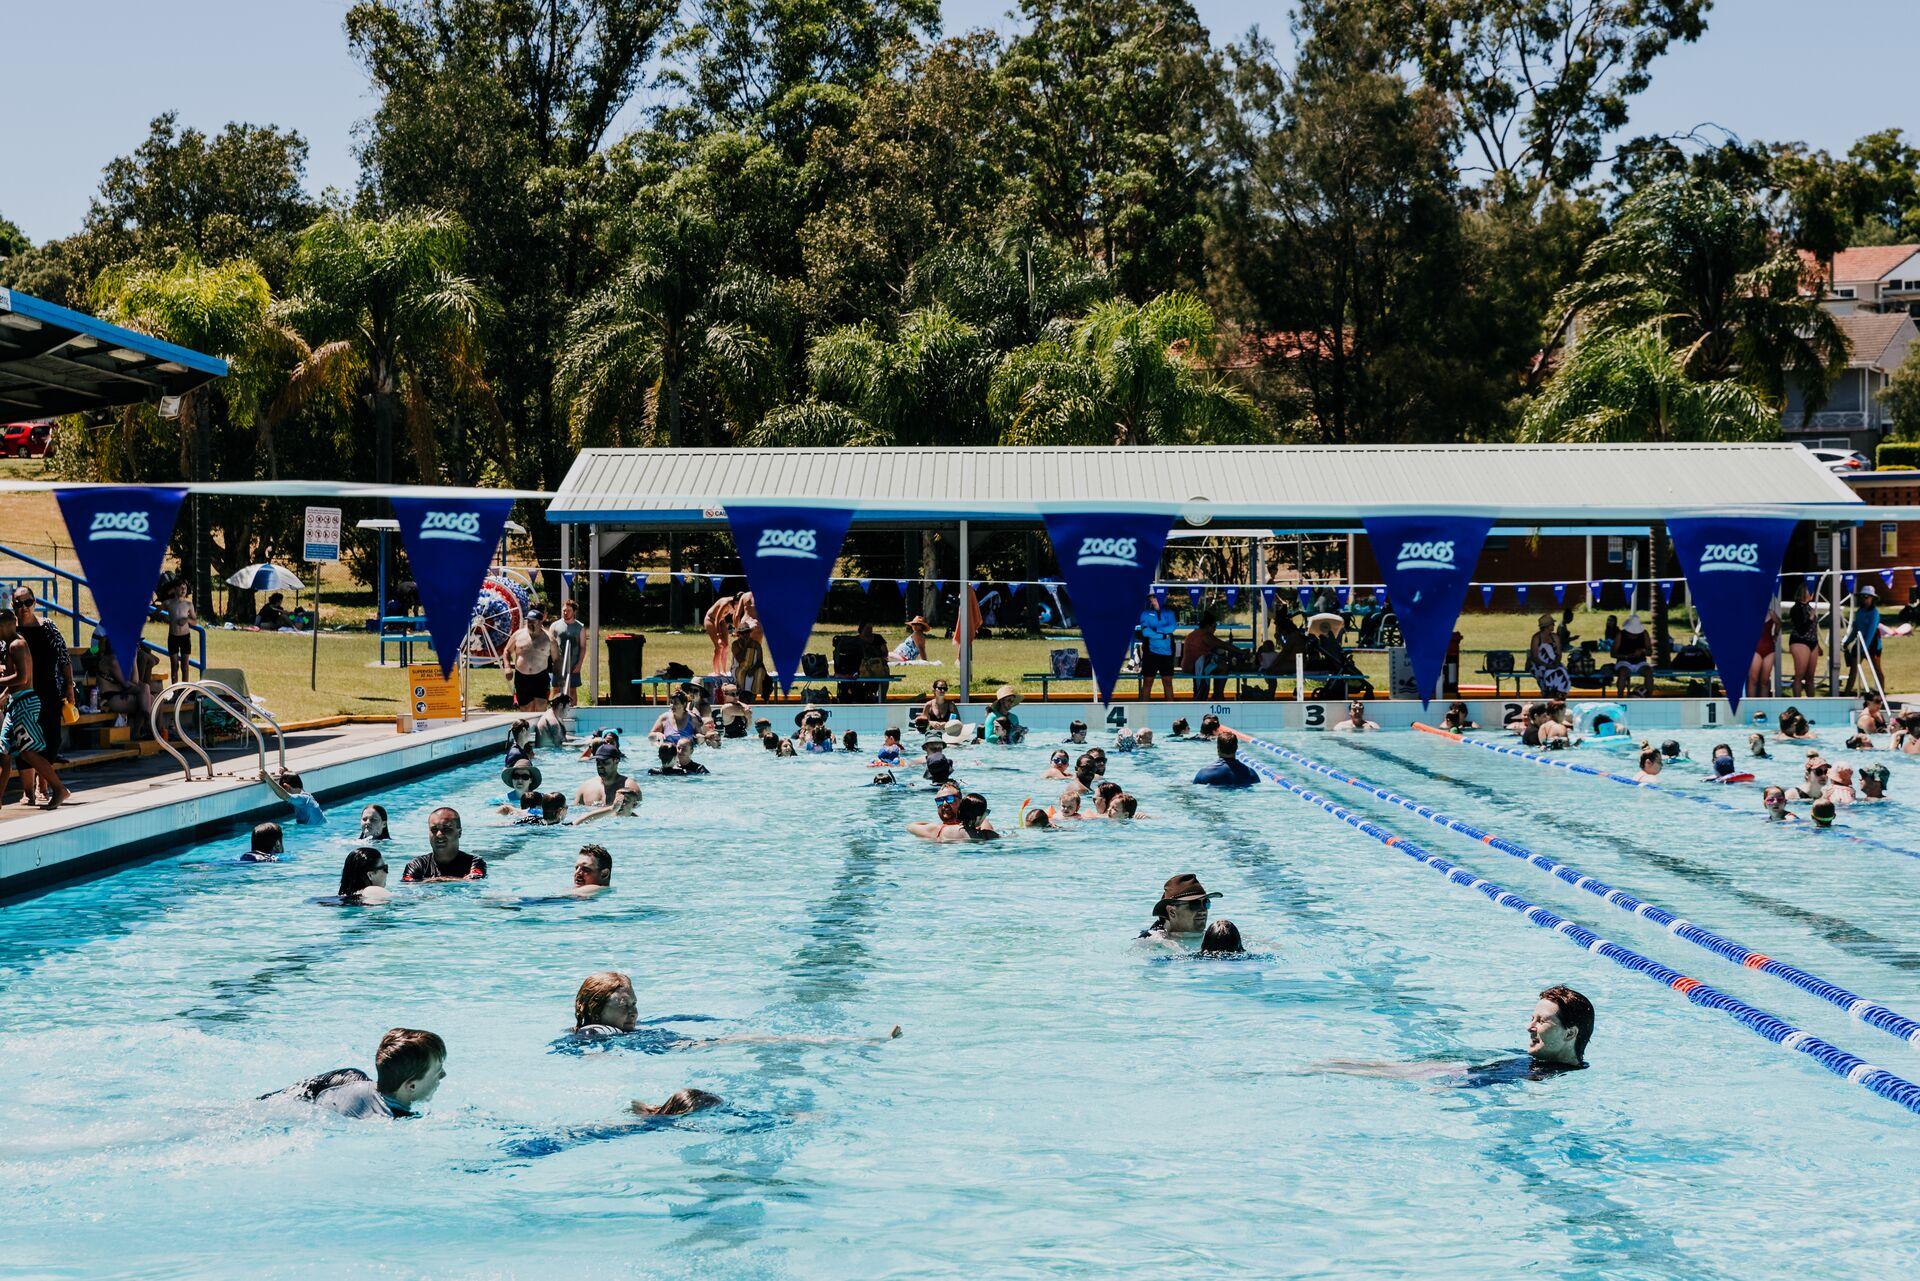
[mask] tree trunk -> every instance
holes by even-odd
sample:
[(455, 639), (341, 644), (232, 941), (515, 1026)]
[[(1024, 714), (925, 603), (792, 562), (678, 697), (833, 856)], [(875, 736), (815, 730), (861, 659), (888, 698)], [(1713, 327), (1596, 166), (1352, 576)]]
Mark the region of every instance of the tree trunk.
[(1669, 609), (1658, 580), (1666, 576), (1666, 566), (1670, 554), (1667, 529), (1664, 522), (1654, 522), (1650, 529), (1650, 577), (1655, 581), (1651, 584), (1650, 609), (1653, 625), (1655, 667), (1668, 667), (1672, 657), (1672, 645), (1669, 627)]
[[(684, 625), (687, 614), (686, 592), (679, 577), (682, 567), (682, 536), (677, 533), (668, 534), (669, 571), (669, 628), (678, 629)], [(680, 375), (670, 370), (663, 378), (663, 396), (669, 446), (676, 449), (682, 448), (683, 434), (679, 389)]]

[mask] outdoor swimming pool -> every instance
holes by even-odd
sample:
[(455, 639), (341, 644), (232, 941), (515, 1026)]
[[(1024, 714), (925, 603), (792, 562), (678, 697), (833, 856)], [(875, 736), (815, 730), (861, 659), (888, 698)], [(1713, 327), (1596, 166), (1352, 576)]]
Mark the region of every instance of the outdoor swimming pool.
[[(1112, 760), (1109, 774), (1141, 796), (1144, 821), (1012, 834), (1020, 799), (1058, 792), (1037, 779), (1050, 743), (959, 752), (960, 780), (989, 797), (1007, 840), (978, 846), (925, 845), (901, 830), (930, 811), (930, 789), (874, 788), (864, 755), (778, 760), (749, 745), (706, 754), (714, 777), (649, 781), (640, 820), (583, 831), (488, 827), (498, 765), (475, 765), (390, 790), (395, 865), (424, 849), (425, 810), (445, 800), (466, 812), (466, 849), (491, 858), (487, 883), (402, 890), (386, 909), (326, 908), (359, 804), (335, 805), (328, 829), (289, 829), (287, 862), (242, 867), (243, 833), (0, 909), (0, 1270), (101, 1276), (550, 1275), (564, 1268), (677, 1276), (1142, 1275), (1721, 1277), (1903, 1273), (1920, 1204), (1920, 1118), (1441, 877), (1273, 785), (1230, 794), (1186, 785), (1212, 745), (1180, 742)], [(1763, 825), (1753, 787), (1736, 815), (1406, 732), (1358, 738), (1294, 732), (1271, 740), (1521, 843), (1907, 1014), (1920, 1016), (1920, 859), (1835, 836)], [(1912, 1080), (1920, 1053), (1775, 978), (1730, 964), (1502, 853), (1270, 757), (1278, 771), (1491, 880)], [(397, 1024), (438, 1030), (451, 1046), (448, 1077), (425, 1118), (387, 1126), (252, 1102), (256, 1095), (337, 1065), (368, 1066), (380, 1032)], [(1555, 981), (1581, 988), (1599, 1007), (1589, 1072), (1469, 1090), (1329, 1074), (1324, 1059), (1483, 1061), (1519, 1052), (1536, 992)], [(670, 1054), (553, 1055), (580, 978), (605, 967), (632, 973), (644, 1017), (698, 1015), (683, 1033), (906, 1034), (891, 1043), (725, 1045)], [(1196, 871), (1258, 955), (1238, 961), (1152, 960), (1132, 945), (1167, 875)], [(730, 1108), (651, 1130), (614, 1128), (627, 1099), (658, 1100), (684, 1084), (723, 1094)], [(563, 890), (577, 846), (591, 836), (615, 852), (614, 891), (590, 902), (510, 903)], [(1847, 815), (1849, 829), (1901, 847), (1917, 810), (1905, 803)], [(572, 791), (590, 767), (543, 752), (546, 785)], [(1920, 798), (1920, 760), (1891, 760), (1895, 797)], [(1698, 763), (1724, 733), (1678, 732)], [(1778, 746), (1767, 780), (1790, 781), (1796, 749)]]

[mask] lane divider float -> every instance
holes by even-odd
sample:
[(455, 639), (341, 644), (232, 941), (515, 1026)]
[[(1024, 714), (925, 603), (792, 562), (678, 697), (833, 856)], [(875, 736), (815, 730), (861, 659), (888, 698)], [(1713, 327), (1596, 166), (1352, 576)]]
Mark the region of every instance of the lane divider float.
[(1455, 817), (1269, 741), (1236, 731), (1237, 737), (1270, 753), (1403, 808), (1427, 821), (1526, 862), (1568, 884), (1592, 894), (1620, 910), (1664, 928), (1667, 933), (1713, 953), (1734, 964), (1778, 978), (1842, 1010), (1866, 1024), (1913, 1045), (1920, 1045), (1920, 1022), (1885, 1006), (1860, 996), (1835, 983), (1697, 925), (1669, 909), (1616, 888), (1573, 867), (1501, 837), (1495, 836)]
[[(1711, 798), (1676, 790), (1574, 761), (1560, 760), (1506, 744), (1471, 738), (1415, 721), (1412, 729), (1462, 745), (1482, 748), (1494, 753), (1569, 772), (1621, 784), (1750, 818), (1755, 816), (1753, 811)], [(1823, 830), (1828, 835), (1919, 860), (1920, 852), (1858, 833), (1828, 828)]]
[(1531, 925), (1560, 935), (1579, 947), (1684, 995), (1690, 1003), (1721, 1012), (1767, 1040), (1810, 1057), (1823, 1068), (1916, 1115), (1920, 1115), (1920, 1086), (1715, 988), (1622, 945), (1602, 937), (1578, 922), (1565, 918), (1455, 864), (1288, 779), (1263, 764), (1251, 764), (1256, 772), (1331, 816), (1444, 876), (1453, 885), (1479, 892), (1494, 904), (1514, 911)]

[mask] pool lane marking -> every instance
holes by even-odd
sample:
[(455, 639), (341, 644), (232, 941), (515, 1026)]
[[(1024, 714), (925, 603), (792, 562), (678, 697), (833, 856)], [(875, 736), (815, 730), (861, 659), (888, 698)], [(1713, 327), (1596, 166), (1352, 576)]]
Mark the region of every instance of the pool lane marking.
[(1398, 806), (1435, 825), (1467, 837), (1523, 861), (1630, 914), (1663, 927), (1666, 932), (1734, 963), (1776, 977), (1846, 1012), (1853, 1017), (1911, 1045), (1920, 1044), (1920, 1021), (1856, 994), (1809, 971), (1775, 959), (1748, 946), (1708, 930), (1668, 909), (1609, 885), (1575, 867), (1539, 853), (1517, 843), (1486, 832), (1451, 815), (1259, 737), (1236, 731), (1237, 737), (1279, 757)]
[(1690, 1003), (1721, 1012), (1765, 1039), (1808, 1056), (1825, 1069), (1914, 1114), (1920, 1115), (1920, 1086), (1698, 980), (1682, 974), (1649, 957), (1600, 936), (1588, 928), (1525, 899), (1449, 861), (1288, 779), (1263, 764), (1252, 764), (1254, 770), (1291, 793), (1333, 817), (1444, 876), (1453, 885), (1477, 890), (1491, 901), (1519, 913), (1527, 923), (1564, 937), (1578, 946), (1685, 995)]
[[(1415, 721), (1413, 729), (1460, 745), (1479, 747), (1497, 754), (1516, 758), (1577, 774), (1598, 778), (1746, 817), (1753, 817), (1753, 811), (1710, 798), (1670, 789), (1657, 784), (1575, 762), (1552, 759), (1520, 748), (1471, 738)], [(1920, 860), (1920, 852), (1853, 832), (1830, 828), (1824, 829), (1828, 835)]]

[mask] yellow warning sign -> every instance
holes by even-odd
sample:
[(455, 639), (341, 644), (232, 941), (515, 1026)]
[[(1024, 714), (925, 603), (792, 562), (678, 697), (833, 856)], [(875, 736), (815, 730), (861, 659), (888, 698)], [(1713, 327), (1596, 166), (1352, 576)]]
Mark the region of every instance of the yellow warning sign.
[(461, 720), (463, 710), (456, 668), (456, 678), (444, 677), (437, 663), (410, 665), (407, 669), (409, 704), (417, 729), (427, 728), (433, 723)]

